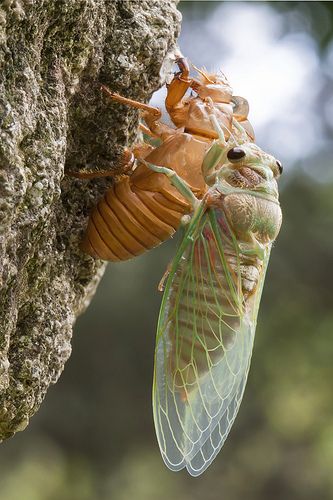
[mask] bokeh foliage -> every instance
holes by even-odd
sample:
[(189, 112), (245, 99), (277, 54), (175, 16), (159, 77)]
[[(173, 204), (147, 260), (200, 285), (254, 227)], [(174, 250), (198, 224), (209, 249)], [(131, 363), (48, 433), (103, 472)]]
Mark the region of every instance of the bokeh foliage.
[[(332, 391), (333, 369), (333, 318), (332, 295), (333, 271), (333, 183), (319, 183), (300, 166), (286, 165), (281, 195), (285, 222), (273, 251), (260, 310), (255, 347), (248, 385), (238, 418), (222, 451), (206, 473), (195, 481), (184, 473), (173, 474), (165, 468), (160, 457), (153, 429), (150, 394), (155, 330), (160, 299), (156, 287), (175, 246), (175, 240), (129, 263), (110, 265), (93, 303), (77, 324), (72, 356), (60, 381), (50, 392), (40, 411), (26, 431), (2, 445), (0, 455), (0, 500), (93, 500), (127, 500), (133, 498), (137, 500), (193, 500), (238, 499), (330, 500), (333, 496), (333, 410)], [(330, 19), (330, 33), (322, 40), (319, 29), (312, 30), (312, 36), (317, 38), (323, 52), (333, 37), (333, 23)], [(307, 9), (311, 17), (315, 6), (299, 2), (299, 9)], [(273, 6), (280, 11), (291, 7), (284, 2), (273, 2)], [(180, 4), (185, 17), (191, 1)], [(327, 10), (333, 18), (333, 9), (330, 3)], [(321, 166), (319, 154), (315, 161)]]

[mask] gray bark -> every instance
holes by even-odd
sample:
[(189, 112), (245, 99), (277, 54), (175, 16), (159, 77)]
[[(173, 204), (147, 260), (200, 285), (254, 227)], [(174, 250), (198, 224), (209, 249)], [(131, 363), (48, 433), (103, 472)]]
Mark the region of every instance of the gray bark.
[(0, 6), (0, 126), (0, 347), (0, 440), (10, 437), (19, 430), (23, 430), (40, 405), (50, 384), (56, 382), (71, 351), (72, 326), (77, 316), (88, 304), (103, 273), (105, 264), (82, 253), (78, 247), (89, 211), (112, 180), (81, 181), (63, 175), (66, 170), (109, 170), (117, 172), (117, 161), (124, 147), (134, 139), (137, 128), (137, 112), (111, 103), (99, 91), (100, 82), (122, 94), (146, 101), (161, 84), (175, 46), (180, 20), (175, 0), (63, 0), (5, 0)]

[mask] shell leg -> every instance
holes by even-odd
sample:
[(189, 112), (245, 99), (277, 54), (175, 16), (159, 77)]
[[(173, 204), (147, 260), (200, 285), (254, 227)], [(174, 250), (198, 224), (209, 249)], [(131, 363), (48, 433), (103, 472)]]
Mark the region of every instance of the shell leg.
[(142, 113), (142, 117), (145, 122), (146, 126), (144, 129), (145, 133), (147, 133), (153, 138), (158, 138), (163, 141), (176, 133), (175, 129), (161, 122), (160, 121), (161, 114), (157, 115), (149, 111), (145, 111)]
[[(98, 171), (80, 171), (76, 172), (72, 171), (66, 171), (65, 174), (71, 177), (82, 179), (91, 179), (105, 177), (118, 177), (115, 173), (115, 169), (110, 170)], [(131, 149), (125, 148), (121, 157), (119, 161), (118, 167), (122, 174), (128, 174), (133, 168), (135, 160), (135, 156)]]
[(133, 144), (131, 150), (135, 158), (140, 160), (146, 158), (155, 148), (150, 144), (143, 141), (142, 142), (138, 142)]
[(175, 74), (173, 79), (168, 86), (167, 95), (165, 102), (166, 108), (170, 115), (176, 110), (180, 110), (184, 108), (184, 104), (183, 100), (184, 96), (187, 91), (191, 86), (193, 80), (189, 76), (189, 66), (188, 62), (185, 57), (181, 57), (176, 60), (177, 66), (178, 64), (179, 72)]
[(101, 85), (101, 89), (107, 96), (113, 100), (125, 105), (148, 112), (152, 114), (157, 116), (161, 116), (161, 112), (160, 109), (138, 101), (128, 98), (125, 97), (112, 91), (107, 87), (105, 85)]
[(160, 120), (162, 114), (160, 109), (152, 106), (120, 95), (110, 90), (106, 86), (102, 85), (101, 90), (113, 100), (120, 103), (137, 109), (142, 110), (142, 116), (147, 126), (148, 130), (146, 130), (150, 135), (164, 139), (175, 133), (174, 129), (165, 124), (161, 123)]

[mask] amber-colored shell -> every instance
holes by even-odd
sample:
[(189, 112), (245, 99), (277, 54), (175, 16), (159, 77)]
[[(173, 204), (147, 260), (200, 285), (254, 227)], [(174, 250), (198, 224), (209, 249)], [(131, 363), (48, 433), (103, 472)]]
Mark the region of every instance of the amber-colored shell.
[(86, 233), (81, 247), (91, 255), (105, 260), (118, 261), (131, 259), (158, 245), (173, 235), (178, 228), (182, 216), (191, 210), (190, 206), (173, 186), (164, 182), (163, 174), (152, 173), (145, 165), (140, 165), (141, 176), (147, 175), (151, 184), (156, 183), (156, 190), (142, 189), (136, 185), (135, 180), (127, 176), (107, 191), (104, 197), (93, 210), (90, 216)]
[[(138, 159), (138, 166), (130, 176), (125, 176), (109, 189), (90, 215), (87, 230), (82, 243), (82, 249), (94, 257), (98, 257), (104, 260), (119, 261), (131, 259), (158, 245), (173, 235), (180, 225), (181, 218), (192, 210), (190, 204), (171, 183), (169, 178), (163, 174), (154, 172)], [(215, 115), (224, 129), (226, 138), (230, 137), (233, 117), (243, 124), (250, 139), (253, 140), (253, 131), (247, 119), (248, 105), (245, 99), (232, 96), (231, 88), (223, 82), (217, 85), (192, 84), (200, 96), (182, 100), (185, 92), (193, 82), (187, 78), (186, 66), (180, 66), (185, 72), (181, 78), (176, 75), (168, 88), (166, 107), (172, 120), (179, 127), (176, 131), (158, 122), (155, 107), (145, 118), (149, 131), (162, 138), (162, 144), (139, 157), (152, 164), (166, 167), (175, 171), (191, 188), (194, 194), (199, 198), (203, 196), (207, 188), (201, 172), (202, 161), (217, 134), (209, 117), (211, 109), (206, 99), (201, 99), (200, 94), (214, 97), (217, 91), (218, 102), (214, 102)], [(115, 100), (146, 109), (150, 107), (107, 91)], [(141, 152), (142, 147), (136, 149)]]
[[(191, 206), (183, 197), (164, 174), (154, 172), (141, 162), (131, 176), (125, 176), (110, 189), (106, 193), (95, 208), (91, 212), (86, 233), (82, 245), (83, 250), (93, 256), (105, 260), (118, 261), (131, 259), (158, 245), (173, 235), (179, 226), (182, 216), (191, 211)], [(194, 193), (199, 197), (203, 195), (206, 188), (201, 172), (201, 164), (205, 153), (210, 145), (210, 141), (201, 141), (189, 134), (181, 133), (170, 137), (159, 147), (153, 150), (145, 159), (151, 163), (172, 168), (190, 185)]]

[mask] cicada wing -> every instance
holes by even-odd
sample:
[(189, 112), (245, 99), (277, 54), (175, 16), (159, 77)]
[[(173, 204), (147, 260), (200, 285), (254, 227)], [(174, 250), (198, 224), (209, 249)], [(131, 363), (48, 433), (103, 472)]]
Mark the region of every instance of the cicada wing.
[(173, 263), (164, 293), (158, 325), (155, 358), (153, 397), (154, 420), (161, 452), (166, 465), (173, 470), (179, 470), (185, 467), (191, 475), (196, 476), (202, 473), (210, 464), (225, 441), (238, 411), (246, 383), (252, 350), (258, 309), (264, 276), (269, 256), (269, 247), (263, 262), (255, 258), (245, 260), (244, 256), (240, 255), (237, 242), (229, 227), (222, 211), (208, 210), (205, 214), (203, 210), (191, 223)]

